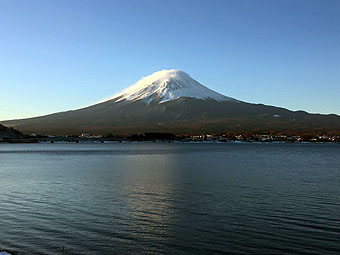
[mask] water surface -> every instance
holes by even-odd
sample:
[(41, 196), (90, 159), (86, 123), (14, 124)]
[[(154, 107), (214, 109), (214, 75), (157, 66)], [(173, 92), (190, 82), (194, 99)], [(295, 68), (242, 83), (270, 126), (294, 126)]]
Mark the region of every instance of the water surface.
[(64, 246), (64, 254), (263, 254), (340, 254), (340, 144), (183, 144), (131, 143), (127, 144), (0, 144), (0, 247), (18, 251), (22, 254), (61, 254)]

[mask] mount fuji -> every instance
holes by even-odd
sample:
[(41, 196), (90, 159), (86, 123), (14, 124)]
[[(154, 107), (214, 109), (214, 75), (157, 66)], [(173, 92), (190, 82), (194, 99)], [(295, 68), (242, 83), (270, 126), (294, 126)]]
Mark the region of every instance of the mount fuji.
[(131, 101), (144, 100), (148, 104), (153, 101), (160, 103), (178, 99), (178, 98), (185, 97), (201, 99), (209, 99), (219, 101), (236, 101), (236, 100), (218, 93), (204, 86), (190, 77), (187, 73), (179, 70), (172, 69), (170, 70), (164, 70), (156, 72), (149, 76), (143, 78), (134, 85), (126, 89), (122, 92), (114, 97), (115, 102), (126, 100)]
[(219, 133), (262, 133), (266, 132), (294, 134), (310, 132), (327, 133), (340, 133), (340, 116), (332, 114), (328, 115), (312, 114), (302, 111), (292, 111), (278, 107), (247, 103), (218, 93), (206, 87), (193, 79), (186, 73), (182, 71), (172, 69), (159, 71), (140, 79), (137, 83), (106, 101), (81, 109), (57, 113), (39, 117), (18, 120), (2, 121), (1, 124), (15, 128), (25, 133), (34, 133), (54, 135), (67, 135), (87, 133), (94, 134), (115, 134), (126, 135), (134, 133), (153, 132), (168, 132), (186, 134)]

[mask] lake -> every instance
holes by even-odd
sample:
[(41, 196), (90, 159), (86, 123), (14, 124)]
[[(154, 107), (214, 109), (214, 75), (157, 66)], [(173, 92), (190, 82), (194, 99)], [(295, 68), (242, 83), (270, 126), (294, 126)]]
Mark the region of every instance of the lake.
[(21, 254), (282, 254), (340, 254), (340, 144), (281, 144), (193, 143), (59, 144), (0, 144), (0, 247), (17, 251)]

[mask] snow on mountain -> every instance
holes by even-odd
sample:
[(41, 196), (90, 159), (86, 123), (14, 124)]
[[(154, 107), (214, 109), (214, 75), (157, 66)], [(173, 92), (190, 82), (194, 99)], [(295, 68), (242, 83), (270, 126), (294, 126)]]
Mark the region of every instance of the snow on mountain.
[(147, 103), (156, 100), (161, 103), (177, 99), (181, 97), (189, 97), (201, 99), (210, 99), (218, 101), (238, 101), (234, 99), (218, 93), (204, 86), (190, 77), (188, 74), (179, 70), (171, 69), (169, 70), (162, 70), (154, 73), (141, 79), (135, 84), (116, 95), (112, 98), (117, 102), (123, 100), (134, 101), (142, 99)]

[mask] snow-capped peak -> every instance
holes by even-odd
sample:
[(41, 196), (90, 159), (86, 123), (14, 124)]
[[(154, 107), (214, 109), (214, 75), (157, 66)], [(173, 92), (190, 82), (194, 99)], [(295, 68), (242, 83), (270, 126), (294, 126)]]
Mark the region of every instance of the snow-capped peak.
[(228, 100), (236, 101), (236, 100), (218, 93), (202, 85), (193, 79), (186, 73), (179, 70), (172, 69), (168, 70), (164, 70), (158, 71), (148, 76), (142, 78), (137, 83), (114, 96), (113, 100), (118, 102), (123, 100), (134, 101), (142, 99), (148, 103), (156, 99), (159, 103), (177, 99), (181, 97), (189, 97), (201, 99), (210, 99), (218, 101), (230, 101)]

